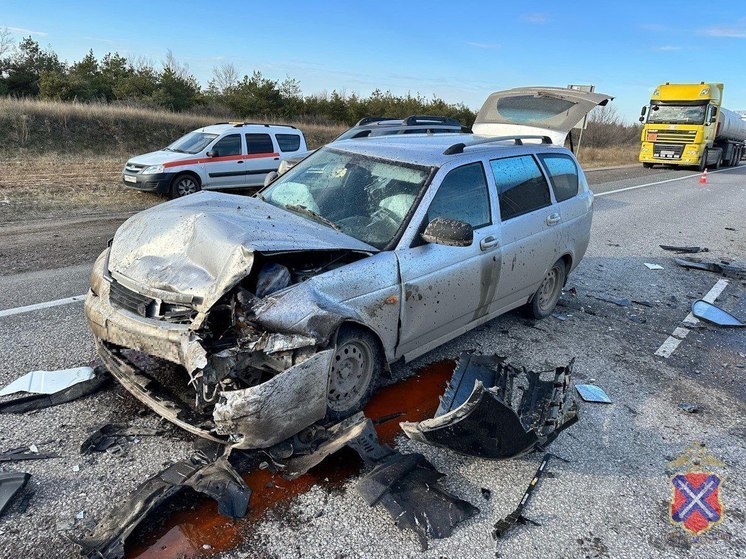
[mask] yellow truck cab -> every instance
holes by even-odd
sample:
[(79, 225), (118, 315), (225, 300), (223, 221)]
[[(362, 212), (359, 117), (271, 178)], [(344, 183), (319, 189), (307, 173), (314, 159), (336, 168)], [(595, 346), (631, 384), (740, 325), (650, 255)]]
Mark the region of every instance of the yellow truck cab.
[(723, 165), (732, 166), (738, 164), (744, 152), (744, 142), (746, 138), (746, 124), (737, 114), (722, 107), (723, 83), (673, 84), (667, 82), (655, 89), (648, 105), (642, 108), (640, 119), (643, 124), (639, 159), (646, 168), (658, 163), (682, 166), (694, 166), (703, 171), (708, 165), (717, 168)]

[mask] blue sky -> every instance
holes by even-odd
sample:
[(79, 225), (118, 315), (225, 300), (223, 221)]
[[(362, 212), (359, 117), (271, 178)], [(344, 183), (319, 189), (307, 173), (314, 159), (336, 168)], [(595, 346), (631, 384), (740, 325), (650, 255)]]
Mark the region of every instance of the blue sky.
[(376, 88), (438, 96), (478, 109), (491, 91), (526, 85), (596, 84), (597, 90), (616, 96), (613, 104), (628, 121), (634, 119), (656, 84), (664, 82), (724, 81), (726, 107), (746, 110), (746, 7), (735, 1), (704, 3), (692, 0), (644, 2), (554, 1), (509, 2), (489, 1), (413, 2), (259, 1), (93, 1), (0, 0), (0, 27), (7, 27), (19, 37), (30, 34), (43, 45), (50, 45), (64, 60), (77, 60), (91, 47), (98, 56), (110, 51), (161, 62), (168, 48), (205, 85), (210, 78), (213, 66), (232, 62), (242, 74), (258, 69), (271, 78), (295, 77), (306, 94), (334, 90), (367, 94)]

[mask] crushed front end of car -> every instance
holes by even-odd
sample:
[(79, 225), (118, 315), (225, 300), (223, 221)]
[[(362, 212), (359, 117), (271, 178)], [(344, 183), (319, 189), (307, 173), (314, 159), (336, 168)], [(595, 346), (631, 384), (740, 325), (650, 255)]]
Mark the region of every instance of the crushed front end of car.
[(375, 249), (333, 230), (298, 218), (251, 198), (202, 193), (187, 201), (178, 200), (133, 216), (118, 231), (110, 247), (96, 261), (91, 276), (91, 288), (85, 301), (85, 312), (103, 363), (124, 388), (167, 420), (199, 436), (241, 449), (268, 448), (326, 416), (328, 385), (336, 331), (344, 320), (356, 319), (348, 309), (340, 308), (305, 282), (313, 276), (368, 256)]

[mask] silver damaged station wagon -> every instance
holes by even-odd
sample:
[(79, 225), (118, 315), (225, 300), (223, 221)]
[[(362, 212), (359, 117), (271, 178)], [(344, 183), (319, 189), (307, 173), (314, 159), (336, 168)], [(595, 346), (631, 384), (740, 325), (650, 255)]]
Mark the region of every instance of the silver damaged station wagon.
[(268, 448), (321, 420), (336, 421), (360, 411), (394, 361), (412, 359), (501, 314), (523, 306), (537, 319), (552, 314), (569, 273), (580, 263), (589, 242), (593, 197), (574, 155), (542, 135), (495, 138), (463, 134), (397, 136), (343, 141), (320, 149), (252, 197), (203, 192), (156, 206), (127, 219), (95, 264), (85, 308), (103, 363), (126, 389), (166, 419), (203, 437), (242, 449)]

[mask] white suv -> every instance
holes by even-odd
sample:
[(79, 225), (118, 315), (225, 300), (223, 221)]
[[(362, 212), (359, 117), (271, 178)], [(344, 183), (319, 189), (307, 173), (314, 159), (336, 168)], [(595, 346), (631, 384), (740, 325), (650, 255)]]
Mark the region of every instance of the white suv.
[(196, 192), (202, 189), (220, 189), (261, 187), (268, 172), (276, 171), (281, 161), (288, 157), (305, 156), (308, 150), (303, 132), (293, 126), (247, 123), (221, 123), (198, 129), (189, 133), (163, 149), (134, 157), (128, 161), (123, 170), (124, 185), (140, 190), (170, 195), (175, 198)]

